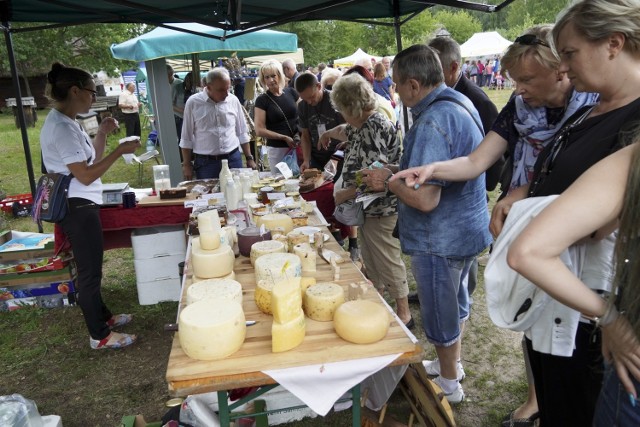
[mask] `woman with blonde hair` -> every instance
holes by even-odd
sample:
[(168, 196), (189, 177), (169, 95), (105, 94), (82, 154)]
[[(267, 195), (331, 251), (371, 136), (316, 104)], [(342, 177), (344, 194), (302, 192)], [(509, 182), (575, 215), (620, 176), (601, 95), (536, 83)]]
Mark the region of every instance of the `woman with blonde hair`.
[(289, 150), (297, 147), (299, 139), (298, 134), (298, 124), (297, 103), (299, 96), (295, 89), (286, 86), (286, 79), (280, 62), (273, 60), (267, 60), (260, 67), (258, 79), (265, 92), (257, 97), (255, 104), (255, 113), (254, 121), (256, 134), (266, 139), (268, 161), (272, 174), (279, 173), (275, 165), (280, 162)]
[(395, 88), (394, 84), (392, 80), (389, 76), (385, 67), (381, 62), (375, 64), (373, 72), (374, 81), (373, 82), (373, 86), (374, 92), (383, 97), (391, 103), (392, 107), (396, 108), (395, 107)]

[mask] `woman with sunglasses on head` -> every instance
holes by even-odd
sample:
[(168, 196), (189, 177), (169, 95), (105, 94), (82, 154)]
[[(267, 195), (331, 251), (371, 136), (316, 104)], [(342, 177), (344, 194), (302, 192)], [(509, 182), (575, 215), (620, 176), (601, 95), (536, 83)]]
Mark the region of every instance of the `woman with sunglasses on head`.
[(70, 242), (77, 267), (77, 301), (82, 311), (90, 336), (91, 349), (107, 349), (120, 348), (133, 344), (136, 340), (136, 335), (113, 332), (112, 328), (125, 325), (133, 319), (129, 314), (113, 315), (102, 300), (101, 290), (103, 251), (103, 240), (99, 209), (102, 202), (102, 184), (100, 178), (122, 154), (134, 153), (140, 146), (140, 140), (129, 141), (119, 145), (110, 154), (105, 155), (107, 135), (118, 127), (114, 118), (103, 118), (93, 141), (75, 120), (77, 115), (88, 112), (96, 96), (96, 86), (91, 74), (83, 70), (54, 63), (48, 75), (46, 94), (53, 102), (53, 107), (46, 119), (41, 131), (40, 140), (42, 152), (43, 166), (48, 173), (73, 174), (68, 193), (69, 212), (59, 224)]
[(298, 128), (298, 120), (297, 103), (299, 96), (295, 89), (286, 86), (285, 77), (282, 66), (278, 60), (267, 60), (260, 67), (258, 79), (265, 92), (256, 98), (254, 123), (256, 134), (266, 139), (268, 160), (272, 175), (279, 172), (275, 165), (280, 162), (290, 149), (297, 147), (299, 139), (297, 138)]

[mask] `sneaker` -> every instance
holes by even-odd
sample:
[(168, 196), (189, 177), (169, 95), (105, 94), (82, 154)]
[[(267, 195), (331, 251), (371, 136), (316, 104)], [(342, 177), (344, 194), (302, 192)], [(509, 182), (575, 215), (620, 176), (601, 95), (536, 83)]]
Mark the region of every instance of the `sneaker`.
[(360, 249), (356, 247), (350, 247), (349, 250), (351, 260), (354, 262), (358, 261), (360, 258)]
[[(428, 375), (431, 376), (440, 376), (440, 366), (439, 359), (437, 358), (433, 360), (425, 360), (422, 362)], [(466, 375), (462, 365), (458, 360), (456, 369), (457, 373), (457, 379), (459, 382), (463, 381)]]
[(110, 349), (118, 349), (126, 347), (135, 343), (137, 339), (136, 335), (112, 332), (105, 338), (101, 340), (97, 340), (90, 337), (90, 347), (95, 350)]
[(119, 315), (114, 315), (106, 322), (109, 327), (113, 329), (114, 328), (122, 326), (127, 324), (131, 322), (133, 317), (133, 315), (129, 314), (117, 314)]
[(460, 403), (464, 400), (465, 396), (464, 392), (459, 382), (457, 382), (456, 389), (448, 394), (441, 383), (441, 377), (435, 377), (432, 381), (439, 386), (442, 390), (444, 395), (450, 404), (455, 404)]

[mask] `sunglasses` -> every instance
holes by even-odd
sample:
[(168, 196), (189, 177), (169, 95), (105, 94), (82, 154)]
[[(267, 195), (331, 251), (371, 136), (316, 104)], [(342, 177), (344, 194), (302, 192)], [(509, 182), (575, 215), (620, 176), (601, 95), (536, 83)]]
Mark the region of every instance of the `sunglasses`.
[(541, 45), (549, 48), (550, 47), (548, 43), (538, 38), (536, 35), (532, 34), (525, 34), (515, 39), (514, 43), (516, 43), (524, 45)]

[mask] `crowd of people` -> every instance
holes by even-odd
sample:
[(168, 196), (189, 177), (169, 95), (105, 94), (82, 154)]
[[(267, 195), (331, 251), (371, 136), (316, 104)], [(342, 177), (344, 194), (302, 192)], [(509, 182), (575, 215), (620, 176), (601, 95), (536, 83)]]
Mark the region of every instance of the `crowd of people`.
[[(499, 272), (486, 277), (487, 294), (500, 291), (511, 276), (516, 287), (523, 280), (544, 290), (551, 297), (532, 308), (531, 301), (509, 301), (518, 309), (514, 319), (528, 315), (522, 343), (529, 390), (526, 402), (506, 415), (502, 426), (640, 425), (640, 406), (637, 401), (640, 378), (640, 258), (637, 254), (640, 217), (640, 151), (636, 144), (640, 128), (640, 0), (578, 0), (562, 11), (553, 25), (533, 26), (522, 33), (500, 58), (463, 62), (457, 42), (444, 36), (408, 48), (375, 64), (367, 59), (344, 71), (320, 64), (317, 70), (298, 70), (293, 60), (263, 62), (256, 77), (263, 91), (255, 100), (255, 133), (264, 139), (270, 170), (288, 153), (296, 149), (301, 169), (322, 168), (333, 158), (340, 157), (334, 195), (337, 206), (372, 191), (379, 196), (364, 208), (364, 221), (348, 236), (352, 257), (362, 258), (365, 274), (381, 294), (387, 292), (401, 321), (413, 328), (409, 300), (420, 304), (421, 326), (438, 357), (423, 364), (452, 404), (465, 400), (462, 340), (477, 281), (477, 256), (496, 243), (489, 263)], [(133, 152), (140, 144), (132, 140), (105, 156), (105, 136), (116, 124), (106, 119), (92, 142), (73, 120), (76, 114), (89, 110), (96, 86), (89, 73), (55, 64), (49, 74), (49, 92), (56, 105), (47, 118), (41, 139), (44, 164), (49, 172), (73, 173), (69, 214), (61, 225), (77, 251), (79, 300), (87, 325), (92, 349), (117, 348), (135, 343), (136, 336), (110, 331), (131, 321), (131, 315), (112, 315), (100, 296), (102, 249), (96, 211), (101, 176), (121, 154)], [(226, 69), (218, 66), (206, 74), (201, 92), (193, 82), (180, 81), (167, 69), (185, 179), (218, 177), (222, 159), (232, 167), (258, 167), (249, 148), (249, 130), (242, 102), (230, 90), (234, 80)], [(511, 98), (499, 113), (480, 86), (499, 87), (507, 73), (515, 88)], [(410, 296), (402, 253), (409, 255), (418, 293)], [(397, 125), (399, 105), (410, 109), (411, 126), (402, 135)], [(138, 107), (128, 86), (120, 105), (131, 116)], [(502, 193), (489, 216), (487, 193), (499, 185)], [(139, 133), (139, 123), (126, 119), (127, 135)], [(489, 305), (490, 312), (505, 309)]]

